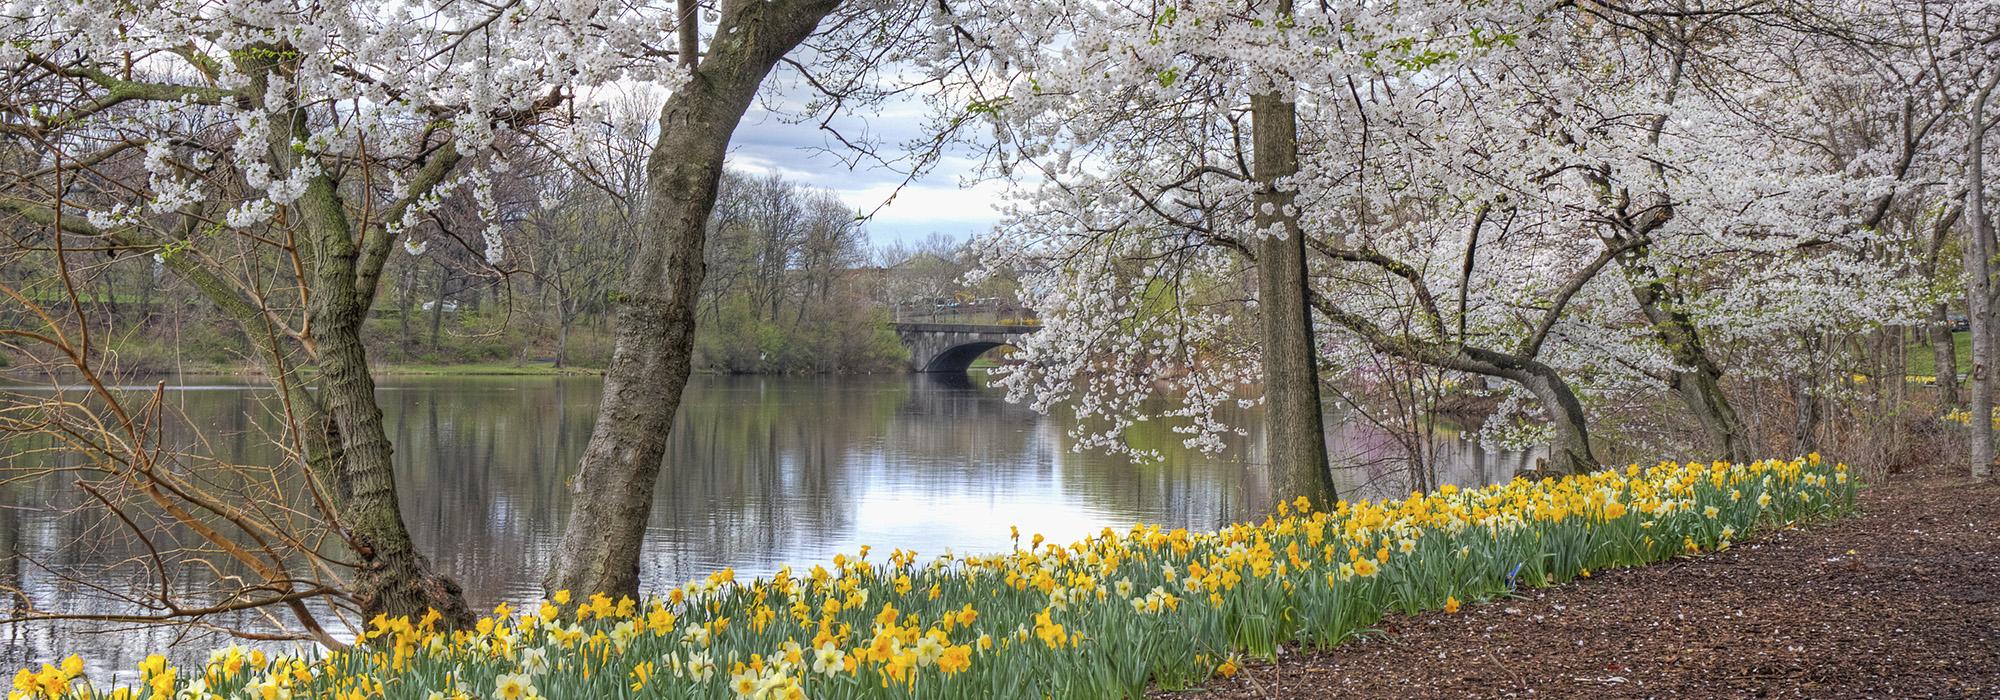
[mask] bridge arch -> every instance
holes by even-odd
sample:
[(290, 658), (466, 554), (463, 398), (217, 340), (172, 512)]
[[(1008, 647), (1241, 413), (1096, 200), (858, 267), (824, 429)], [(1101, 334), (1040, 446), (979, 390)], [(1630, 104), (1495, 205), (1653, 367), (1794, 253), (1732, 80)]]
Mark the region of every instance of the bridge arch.
[(910, 367), (913, 372), (935, 372), (962, 373), (982, 354), (997, 347), (1015, 345), (1017, 340), (1025, 335), (1039, 330), (1039, 326), (1027, 325), (989, 325), (926, 323), (900, 323), (895, 325), (898, 334), (910, 352)]
[(995, 348), (1006, 346), (1012, 347), (1012, 343), (980, 340), (969, 342), (947, 348), (931, 357), (919, 371), (924, 372), (936, 372), (959, 373), (965, 372), (978, 357)]

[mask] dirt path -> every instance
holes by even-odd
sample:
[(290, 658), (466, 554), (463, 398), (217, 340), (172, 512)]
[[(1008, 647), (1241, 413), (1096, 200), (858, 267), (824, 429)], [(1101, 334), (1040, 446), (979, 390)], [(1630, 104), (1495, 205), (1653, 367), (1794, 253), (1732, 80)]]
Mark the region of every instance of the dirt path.
[(1772, 533), (1722, 553), (1599, 575), (1574, 584), (1466, 607), (1458, 613), (1384, 619), (1380, 635), (1352, 642), (1332, 651), (1284, 655), (1276, 665), (1252, 664), (1234, 678), (1163, 697), (1180, 699), (1357, 697), (1796, 698), (2000, 698), (2000, 484), (1928, 478), (1897, 480), (1864, 491), (1856, 518)]

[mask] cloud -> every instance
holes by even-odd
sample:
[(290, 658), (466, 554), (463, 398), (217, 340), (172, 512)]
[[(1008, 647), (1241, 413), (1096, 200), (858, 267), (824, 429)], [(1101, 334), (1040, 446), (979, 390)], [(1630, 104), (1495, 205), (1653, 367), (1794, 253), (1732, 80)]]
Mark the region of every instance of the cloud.
[(876, 215), (867, 223), (871, 238), (877, 245), (892, 241), (916, 241), (934, 232), (947, 234), (960, 239), (990, 231), (999, 218), (995, 206), (1002, 201), (1005, 186), (996, 182), (984, 182), (968, 187), (957, 186), (955, 179), (942, 184), (920, 181), (896, 191), (893, 185), (880, 185), (856, 189), (834, 190), (844, 202), (864, 212), (874, 210)]
[[(905, 175), (897, 170), (867, 163), (851, 166), (841, 159), (853, 153), (814, 121), (797, 122), (782, 113), (789, 108), (781, 99), (772, 99), (748, 112), (732, 138), (729, 167), (760, 175), (777, 174), (791, 181), (832, 190), (847, 204), (863, 212), (876, 212), (868, 227), (872, 243), (879, 245), (893, 241), (914, 241), (937, 231), (961, 238), (990, 230), (999, 218), (994, 206), (1001, 201), (1004, 186), (988, 181), (962, 187), (974, 174), (978, 163), (961, 155), (949, 155), (922, 177), (903, 186)], [(848, 114), (832, 124), (848, 139), (866, 138), (894, 153), (897, 146), (922, 135), (927, 110), (913, 98), (889, 104), (864, 116)]]
[[(788, 180), (834, 191), (843, 201), (859, 210), (877, 212), (867, 227), (873, 244), (919, 240), (936, 231), (961, 238), (990, 230), (999, 219), (993, 205), (1000, 201), (1003, 187), (990, 181), (962, 187), (974, 174), (979, 164), (964, 152), (951, 152), (923, 177), (905, 185), (890, 204), (882, 205), (905, 179), (905, 173), (865, 161), (850, 165), (855, 155), (840, 139), (873, 144), (888, 158), (897, 158), (904, 144), (925, 139), (935, 105), (950, 101), (935, 94), (907, 93), (880, 104), (844, 111), (823, 128), (818, 119), (799, 120), (818, 96), (798, 75), (785, 68), (772, 73), (733, 133), (727, 163), (730, 168), (757, 175), (777, 174)], [(665, 97), (650, 86), (621, 84), (589, 94), (589, 101), (604, 102), (637, 96), (655, 101)]]
[(1003, 188), (999, 183), (987, 182), (964, 188), (952, 183), (940, 184), (919, 181), (898, 191), (893, 185), (878, 185), (855, 189), (835, 189), (842, 200), (862, 211), (877, 210), (873, 221), (884, 224), (909, 224), (929, 222), (960, 224), (983, 223), (989, 225), (999, 217), (994, 207), (1002, 200)]

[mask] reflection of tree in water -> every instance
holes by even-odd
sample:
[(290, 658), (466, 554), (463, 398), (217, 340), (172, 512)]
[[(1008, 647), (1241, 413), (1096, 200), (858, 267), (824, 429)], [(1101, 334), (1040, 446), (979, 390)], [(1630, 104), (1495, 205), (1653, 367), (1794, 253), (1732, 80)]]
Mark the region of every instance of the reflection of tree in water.
[[(648, 579), (672, 582), (726, 565), (762, 572), (786, 563), (809, 564), (824, 557), (833, 543), (851, 546), (858, 519), (870, 498), (902, 498), (910, 508), (944, 510), (954, 504), (1002, 504), (1024, 499), (1043, 501), (1105, 525), (1151, 522), (1207, 527), (1239, 514), (1266, 489), (1260, 473), (1248, 478), (1235, 454), (1209, 456), (1185, 450), (1163, 424), (1157, 426), (1164, 461), (1137, 465), (1112, 455), (1071, 453), (1060, 421), (1005, 402), (999, 391), (951, 374), (891, 378), (704, 378), (683, 407), (673, 445), (648, 559)], [(907, 540), (930, 542), (929, 550), (970, 545), (941, 541), (942, 533), (901, 533)], [(995, 537), (1005, 534), (1006, 523), (966, 522), (964, 526)], [(970, 514), (932, 511), (927, 517), (943, 521)]]
[(1442, 434), (1435, 448), (1442, 483), (1467, 484), (1487, 484), (1507, 481), (1523, 470), (1532, 467), (1535, 460), (1546, 453), (1541, 447), (1531, 450), (1490, 450), (1485, 448), (1476, 436), (1453, 430)]
[(1026, 430), (1040, 418), (1025, 406), (1006, 403), (1002, 393), (963, 373), (923, 373), (902, 377), (908, 400), (895, 407), (895, 419), (880, 438), (908, 457), (939, 466), (954, 465), (976, 468), (997, 468), (1000, 463), (1026, 453), (1031, 434)]
[(1248, 512), (1245, 505), (1264, 501), (1269, 487), (1262, 470), (1244, 468), (1254, 438), (1234, 440), (1224, 452), (1212, 455), (1183, 447), (1183, 435), (1173, 432), (1174, 421), (1165, 419), (1140, 423), (1127, 430), (1124, 438), (1135, 447), (1157, 451), (1159, 460), (1137, 461), (1096, 451), (1077, 452), (1066, 430), (1076, 417), (1059, 406), (1051, 416), (1041, 416), (1025, 406), (1006, 403), (1002, 391), (988, 387), (983, 376), (951, 374), (920, 375), (911, 381), (921, 384), (888, 435), (898, 449), (926, 456), (973, 484), (995, 488), (1034, 489), (1090, 509), (1096, 517), (1110, 524), (1155, 523), (1167, 526), (1211, 527)]
[[(908, 391), (898, 384), (863, 380), (697, 376), (678, 414), (648, 537), (644, 577), (661, 586), (723, 566), (771, 569), (810, 540), (844, 529), (854, 500), (842, 471), (863, 445), (878, 444), (886, 421)], [(456, 573), (476, 603), (538, 596), (539, 575), (570, 498), (564, 483), (587, 442), (602, 382), (594, 378), (465, 378), (394, 380), (385, 388), (382, 402), (396, 447), (404, 510), (414, 536), (445, 570)]]
[(854, 378), (697, 377), (677, 417), (648, 543), (645, 579), (668, 585), (727, 565), (762, 572), (793, 561), (790, 555), (848, 528), (861, 483), (848, 472), (878, 451), (885, 424), (908, 392), (894, 383)]
[[(21, 510), (12, 506), (20, 500), (15, 492), (21, 489), (10, 484), (0, 484), (0, 590), (0, 611), (0, 618), (17, 612), (22, 602), (17, 595), (9, 592), (20, 588), (24, 583), (26, 562), (20, 555), (22, 549), (21, 526)], [(7, 662), (7, 667), (19, 666), (18, 660), (26, 660), (34, 657), (28, 627), (23, 625), (0, 625), (0, 662)]]
[(561, 521), (566, 495), (563, 484), (588, 435), (599, 383), (593, 378), (472, 378), (399, 382), (385, 389), (381, 399), (397, 450), (398, 477), (404, 493), (403, 508), (414, 536), (445, 570), (456, 574), (475, 603), (534, 595), (544, 552)]
[[(157, 613), (131, 601), (156, 596), (206, 604), (219, 603), (217, 582), (251, 576), (239, 561), (206, 557), (202, 542), (187, 530), (159, 527), (158, 514), (139, 508), (121, 508), (123, 518), (97, 507), (80, 508), (88, 499), (61, 468), (83, 466), (84, 455), (53, 450), (45, 435), (0, 440), (0, 463), (19, 472), (0, 471), (0, 619), (32, 612), (88, 615)], [(193, 648), (228, 639), (217, 631), (187, 626), (112, 624), (73, 620), (40, 620), (0, 625), (0, 668), (19, 668), (81, 652), (94, 678), (121, 671), (128, 674), (145, 655), (160, 649)], [(210, 395), (191, 399), (189, 393), (170, 392), (157, 453), (159, 468), (175, 470), (186, 480), (271, 507), (270, 494), (242, 480), (269, 477), (251, 470), (241, 472), (192, 455), (224, 455), (223, 462), (253, 465), (278, 463), (266, 425), (242, 416), (246, 405), (237, 405), (233, 414), (218, 415), (213, 428), (199, 435), (185, 429), (180, 417), (189, 406), (200, 416), (219, 404), (214, 395), (242, 396), (236, 392), (198, 392)], [(202, 621), (223, 626), (253, 629), (263, 619), (256, 610), (213, 615)], [(303, 510), (304, 489), (290, 494), (292, 510)], [(150, 562), (158, 556), (169, 579), (161, 582)], [(324, 614), (326, 608), (316, 601), (307, 604)], [(135, 527), (147, 532), (144, 540), (131, 531)], [(22, 478), (52, 467), (59, 471)], [(252, 459), (229, 458), (234, 451)]]
[[(1402, 441), (1381, 426), (1361, 420), (1348, 420), (1331, 427), (1329, 431), (1331, 458), (1342, 497), (1350, 500), (1406, 497), (1413, 490), (1406, 450)], [(1537, 451), (1488, 451), (1477, 438), (1449, 425), (1441, 425), (1430, 448), (1438, 483), (1465, 486), (1478, 486), (1507, 480), (1532, 463)]]

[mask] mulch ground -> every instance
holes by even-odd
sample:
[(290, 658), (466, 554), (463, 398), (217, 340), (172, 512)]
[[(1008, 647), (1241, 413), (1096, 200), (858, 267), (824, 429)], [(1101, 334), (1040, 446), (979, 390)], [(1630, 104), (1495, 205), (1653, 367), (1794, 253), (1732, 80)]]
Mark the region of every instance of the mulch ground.
[(1765, 534), (1723, 552), (1597, 575), (1590, 579), (1464, 607), (1459, 613), (1386, 618), (1376, 633), (1329, 651), (1290, 649), (1274, 663), (1249, 663), (1236, 677), (1157, 697), (1184, 700), (1350, 697), (1423, 698), (1521, 697), (1594, 698), (2000, 698), (2000, 484), (1936, 477), (1893, 477), (1862, 492), (1858, 516)]

